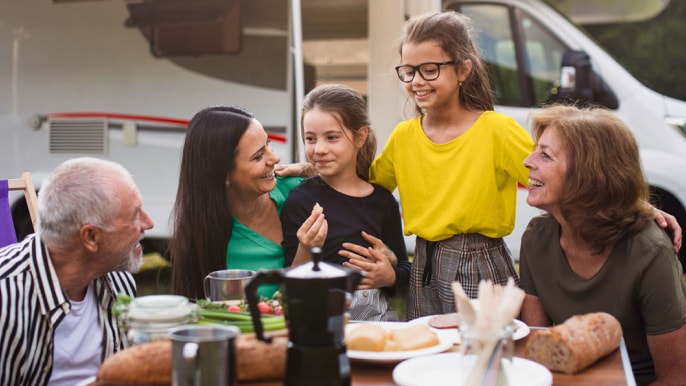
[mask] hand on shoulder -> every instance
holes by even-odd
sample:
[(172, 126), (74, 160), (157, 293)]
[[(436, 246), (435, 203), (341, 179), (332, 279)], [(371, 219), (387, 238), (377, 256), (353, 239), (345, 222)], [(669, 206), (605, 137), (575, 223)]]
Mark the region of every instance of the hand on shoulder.
[(304, 162), (299, 163), (283, 164), (276, 164), (274, 170), (276, 175), (282, 177), (310, 177), (316, 175), (316, 171), (314, 167), (310, 163)]

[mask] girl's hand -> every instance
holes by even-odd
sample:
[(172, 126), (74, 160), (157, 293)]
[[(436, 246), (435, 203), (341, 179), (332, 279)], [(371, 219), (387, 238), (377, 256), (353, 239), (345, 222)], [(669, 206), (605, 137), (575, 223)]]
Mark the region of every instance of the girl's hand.
[(314, 247), (323, 247), (328, 231), (328, 224), (322, 211), (313, 211), (307, 219), (306, 219), (298, 230), (296, 235), (301, 246), (308, 250)]
[(661, 210), (654, 208), (655, 217), (654, 218), (655, 222), (662, 228), (667, 230), (672, 237), (675, 252), (678, 253), (681, 247), (682, 243), (682, 230), (677, 221), (675, 217)]

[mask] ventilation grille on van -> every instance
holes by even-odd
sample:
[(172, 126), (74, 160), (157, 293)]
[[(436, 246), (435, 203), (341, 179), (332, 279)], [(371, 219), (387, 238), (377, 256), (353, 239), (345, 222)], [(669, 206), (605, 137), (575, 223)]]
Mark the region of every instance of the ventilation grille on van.
[(51, 154), (75, 153), (102, 154), (106, 154), (108, 147), (108, 134), (107, 130), (108, 124), (107, 119), (70, 119), (54, 118), (48, 120), (49, 132), (49, 150)]

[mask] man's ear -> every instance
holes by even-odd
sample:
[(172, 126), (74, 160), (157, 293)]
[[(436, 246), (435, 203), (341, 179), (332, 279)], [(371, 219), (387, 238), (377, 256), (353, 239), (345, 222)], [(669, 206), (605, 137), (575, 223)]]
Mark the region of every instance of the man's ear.
[(79, 234), (80, 239), (84, 247), (89, 251), (94, 253), (98, 251), (98, 244), (101, 238), (100, 236), (101, 230), (93, 225), (87, 224), (81, 227)]

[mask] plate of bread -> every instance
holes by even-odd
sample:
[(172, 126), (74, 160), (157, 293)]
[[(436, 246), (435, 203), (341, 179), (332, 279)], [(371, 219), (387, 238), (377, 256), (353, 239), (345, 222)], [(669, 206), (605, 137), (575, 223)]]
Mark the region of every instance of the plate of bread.
[[(452, 313), (426, 316), (415, 319), (409, 322), (411, 324), (424, 324), (437, 331), (450, 337), (454, 344), (459, 344), (461, 341), (459, 331), (458, 329), (461, 322), (460, 314), (456, 312), (457, 313)], [(513, 339), (518, 340), (528, 336), (530, 332), (530, 328), (523, 322), (514, 318), (512, 322), (514, 326)]]
[(347, 355), (351, 360), (372, 363), (392, 364), (411, 358), (443, 352), (451, 348), (453, 344), (452, 340), (446, 335), (436, 331), (423, 324), (412, 324), (404, 322), (362, 322), (347, 324), (345, 331), (345, 340), (347, 347)]

